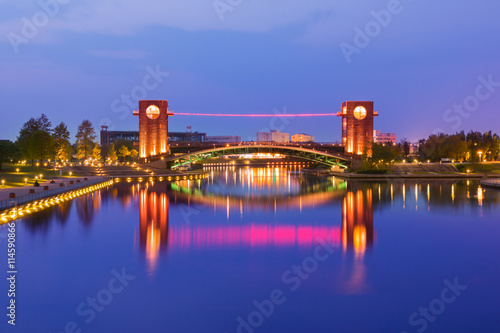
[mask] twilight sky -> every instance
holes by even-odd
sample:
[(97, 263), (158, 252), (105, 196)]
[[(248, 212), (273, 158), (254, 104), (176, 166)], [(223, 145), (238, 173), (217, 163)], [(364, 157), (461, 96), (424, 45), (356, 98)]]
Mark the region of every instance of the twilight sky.
[[(89, 119), (97, 129), (104, 124), (115, 130), (137, 130), (139, 120), (131, 115), (139, 99), (167, 99), (173, 112), (222, 113), (324, 113), (337, 112), (345, 100), (373, 100), (380, 115), (375, 121), (375, 128), (414, 140), (427, 136), (434, 131), (450, 133), (460, 130), (500, 131), (500, 40), (498, 36), (500, 29), (500, 3), (496, 0), (469, 1), (395, 0), (272, 0), (143, 0), (139, 1), (95, 0), (80, 1), (72, 0), (10, 1), (0, 0), (0, 97), (3, 119), (0, 125), (0, 139), (15, 139), (22, 123), (45, 112), (54, 125), (62, 121), (68, 124), (74, 141), (77, 125), (84, 119)], [(274, 128), (290, 133), (305, 132), (324, 142), (341, 140), (341, 121), (336, 117), (275, 119), (271, 118), (218, 118), (175, 116), (170, 119), (169, 130), (185, 131), (187, 126), (210, 135), (241, 135), (243, 139), (254, 139), (257, 131)]]

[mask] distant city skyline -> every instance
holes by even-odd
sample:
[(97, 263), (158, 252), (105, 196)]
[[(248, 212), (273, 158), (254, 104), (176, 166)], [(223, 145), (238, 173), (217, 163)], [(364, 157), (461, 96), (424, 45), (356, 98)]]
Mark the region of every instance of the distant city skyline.
[[(101, 125), (108, 125), (111, 130), (138, 130), (138, 120), (131, 112), (138, 109), (138, 99), (166, 99), (174, 112), (221, 113), (332, 113), (340, 111), (342, 103), (349, 100), (374, 101), (375, 109), (381, 115), (375, 119), (374, 129), (414, 141), (428, 136), (433, 132), (452, 133), (471, 130), (499, 132), (500, 73), (497, 56), (500, 46), (494, 42), (500, 25), (496, 16), (500, 9), (498, 1), (486, 0), (479, 5), (464, 0), (446, 4), (427, 1), (362, 1), (354, 3), (335, 3), (325, 0), (311, 1), (244, 1), (231, 5), (227, 2), (194, 0), (188, 3), (154, 0), (125, 4), (118, 8), (112, 0), (77, 2), (48, 0), (17, 3), (1, 2), (0, 25), (0, 50), (2, 56), (0, 85), (4, 118), (2, 122), (0, 139), (15, 140), (23, 123), (32, 117), (45, 113), (54, 126), (63, 121), (68, 125), (73, 142), (77, 127), (83, 119), (90, 119), (98, 133)], [(184, 132), (187, 126), (211, 136), (240, 135), (243, 140), (255, 139), (256, 132), (275, 129), (292, 134), (309, 133), (319, 142), (341, 141), (341, 119), (334, 116), (322, 118), (245, 119), (174, 116), (169, 119), (169, 131)]]

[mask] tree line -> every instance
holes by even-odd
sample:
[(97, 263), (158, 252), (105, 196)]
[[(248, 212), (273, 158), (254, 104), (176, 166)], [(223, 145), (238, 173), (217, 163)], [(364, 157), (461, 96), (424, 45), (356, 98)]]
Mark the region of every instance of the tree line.
[(410, 159), (416, 159), (422, 162), (439, 162), (443, 159), (447, 158), (459, 162), (463, 162), (496, 161), (500, 156), (500, 138), (498, 134), (493, 134), (491, 131), (483, 133), (475, 131), (471, 131), (467, 134), (463, 131), (450, 135), (442, 133), (432, 134), (426, 139), (422, 139), (418, 141), (418, 150), (412, 154), (411, 151), (412, 144), (407, 140), (403, 139), (397, 144), (392, 144), (386, 145), (374, 143), (364, 151), (362, 170), (386, 170), (388, 165)]
[[(23, 160), (29, 161), (33, 166), (37, 162), (41, 164), (45, 161), (50, 160), (62, 162), (70, 161), (74, 158), (81, 159), (86, 159), (91, 158), (97, 161), (101, 161), (104, 155), (111, 162), (117, 161), (119, 156), (124, 160), (128, 158), (135, 159), (139, 153), (134, 148), (132, 142), (124, 140), (119, 140), (109, 147), (101, 147), (97, 141), (96, 133), (92, 124), (89, 120), (83, 120), (79, 126), (76, 134), (74, 144), (71, 144), (70, 140), (71, 136), (66, 124), (62, 122), (53, 127), (51, 122), (45, 114), (41, 114), (41, 116), (36, 118), (32, 117), (21, 126), (16, 142), (11, 142), (7, 140), (0, 141), (0, 171), (3, 163), (14, 161)], [(116, 147), (118, 147), (118, 153)]]

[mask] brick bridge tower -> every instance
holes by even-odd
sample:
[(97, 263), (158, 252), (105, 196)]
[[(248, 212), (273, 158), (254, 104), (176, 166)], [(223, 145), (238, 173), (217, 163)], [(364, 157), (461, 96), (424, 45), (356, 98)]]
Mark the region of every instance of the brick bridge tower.
[(168, 117), (174, 114), (168, 113), (168, 102), (165, 100), (139, 100), (139, 111), (134, 111), (133, 115), (139, 116), (139, 158), (148, 158), (156, 156), (160, 154), (165, 154), (170, 152), (168, 141)]
[(360, 155), (364, 153), (365, 148), (368, 148), (370, 155), (371, 151), (370, 148), (373, 141), (373, 118), (378, 116), (378, 112), (374, 111), (373, 101), (347, 101), (342, 104), (342, 111), (337, 113), (337, 116), (342, 117), (342, 144), (344, 147), (346, 153), (350, 153)]

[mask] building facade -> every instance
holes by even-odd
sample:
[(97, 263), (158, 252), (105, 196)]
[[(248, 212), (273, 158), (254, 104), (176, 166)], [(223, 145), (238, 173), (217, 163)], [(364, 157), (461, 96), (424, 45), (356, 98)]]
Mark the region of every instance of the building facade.
[(240, 143), (241, 141), (241, 136), (207, 136), (205, 141), (207, 142), (222, 143)]
[(139, 158), (146, 158), (169, 152), (168, 139), (168, 116), (173, 114), (168, 114), (168, 102), (165, 100), (139, 100), (139, 111), (134, 111), (134, 115), (139, 116)]
[(289, 133), (282, 133), (278, 130), (271, 130), (271, 132), (257, 132), (257, 141), (260, 142), (268, 142), (285, 143), (289, 143), (290, 141), (290, 137)]
[(342, 104), (342, 111), (338, 112), (337, 116), (342, 117), (342, 143), (346, 153), (349, 153), (361, 155), (367, 150), (368, 154), (371, 154), (371, 144), (373, 141), (373, 117), (378, 116), (378, 112), (374, 111), (374, 105), (373, 101), (347, 101)]
[(195, 131), (196, 132), (170, 132), (168, 133), (169, 137), (169, 142), (205, 142), (206, 140), (206, 133), (203, 133)]
[(397, 143), (397, 137), (395, 133), (383, 133), (379, 130), (374, 130), (373, 133), (373, 141), (376, 143), (386, 145), (392, 145)]
[(108, 146), (114, 144), (118, 140), (125, 140), (133, 142), (138, 144), (139, 140), (139, 131), (108, 131), (108, 126), (101, 126), (100, 137), (100, 142), (101, 146)]
[(315, 138), (313, 136), (303, 133), (297, 133), (299, 134), (292, 135), (292, 142), (314, 142)]

